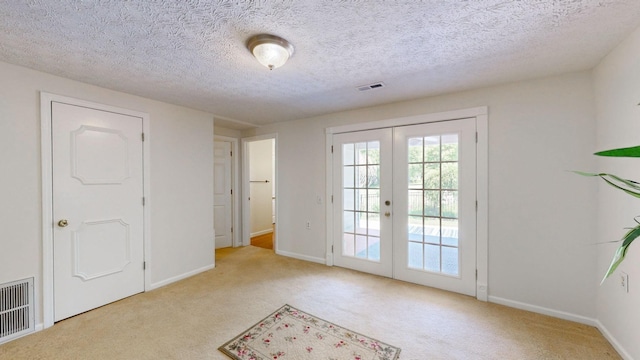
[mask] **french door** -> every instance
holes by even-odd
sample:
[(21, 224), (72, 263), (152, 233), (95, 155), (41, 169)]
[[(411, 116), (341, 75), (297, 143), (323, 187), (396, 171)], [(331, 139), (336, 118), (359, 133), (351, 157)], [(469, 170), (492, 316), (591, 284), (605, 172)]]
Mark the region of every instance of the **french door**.
[(392, 178), (392, 128), (334, 135), (334, 158), (333, 167), (334, 181), (333, 188), (341, 191), (334, 191), (334, 217), (339, 225), (335, 227), (334, 239), (339, 239), (338, 247), (334, 243), (334, 261), (336, 265), (387, 277), (392, 277), (392, 220), (391, 216)]
[(339, 266), (475, 296), (476, 282), (476, 163), (475, 118), (466, 119), (337, 134), (333, 136), (334, 212), (334, 263)]

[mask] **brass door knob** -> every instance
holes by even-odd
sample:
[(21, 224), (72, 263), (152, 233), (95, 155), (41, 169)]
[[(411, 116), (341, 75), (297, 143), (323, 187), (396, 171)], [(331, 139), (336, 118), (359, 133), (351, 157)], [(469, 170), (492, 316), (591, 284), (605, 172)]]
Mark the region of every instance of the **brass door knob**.
[(59, 227), (64, 227), (68, 226), (68, 221), (65, 219), (63, 219), (59, 221), (58, 224)]
[(390, 217), (391, 213), (390, 212), (386, 212), (383, 214), (387, 217)]

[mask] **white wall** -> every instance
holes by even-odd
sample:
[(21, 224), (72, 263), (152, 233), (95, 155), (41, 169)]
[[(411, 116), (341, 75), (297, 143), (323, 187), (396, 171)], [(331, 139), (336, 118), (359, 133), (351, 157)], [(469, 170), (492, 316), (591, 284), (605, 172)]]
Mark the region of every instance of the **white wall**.
[[(241, 133), (243, 133), (239, 130), (232, 129), (216, 126), (214, 126), (214, 132), (216, 136), (222, 136), (234, 138), (239, 139), (241, 138)], [(215, 117), (214, 120), (215, 122)]]
[(151, 119), (151, 204), (152, 208), (151, 225), (152, 252), (151, 256), (152, 286), (159, 286), (190, 274), (211, 268), (214, 264), (213, 183), (213, 120), (210, 114), (175, 106), (159, 103), (155, 103), (148, 107)]
[[(249, 183), (250, 191), (250, 208), (251, 236), (259, 235), (273, 231), (272, 220), (272, 188), (274, 179), (272, 166), (273, 162), (273, 139), (267, 139), (248, 143), (249, 149), (249, 158), (250, 170), (249, 179), (252, 181), (261, 181)], [(266, 179), (268, 183), (263, 182)]]
[[(603, 60), (594, 72), (594, 79), (597, 109), (597, 150), (640, 145), (640, 96), (640, 29), (638, 29)], [(598, 317), (614, 343), (627, 359), (640, 359), (640, 277), (640, 240), (636, 240), (630, 247), (625, 261), (621, 264), (616, 272), (598, 288)], [(623, 236), (627, 228), (635, 226), (634, 217), (640, 215), (640, 200), (616, 190), (600, 182), (598, 201), (598, 222), (597, 241), (602, 242), (617, 240)], [(630, 179), (640, 181), (640, 159), (598, 158), (598, 166), (592, 170), (612, 173)], [(619, 243), (599, 245), (598, 250), (598, 262), (597, 273), (599, 277), (604, 274)], [(619, 284), (619, 274), (625, 271), (629, 276), (630, 293), (625, 293)]]
[(0, 224), (4, 230), (0, 240), (0, 283), (35, 276), (38, 322), (42, 323), (42, 252), (40, 144), (40, 117), (39, 92), (42, 91), (139, 111), (150, 113), (151, 169), (151, 197), (148, 203), (151, 207), (151, 254), (148, 254), (152, 285), (156, 286), (211, 266), (214, 262), (213, 205), (213, 115), (109, 90), (0, 62), (0, 157)]
[[(489, 292), (491, 300), (593, 323), (596, 315), (596, 286), (595, 207), (583, 205), (595, 203), (596, 184), (569, 172), (575, 169), (592, 169), (594, 165), (595, 124), (591, 75), (588, 71), (560, 76), (369, 108), (326, 115), (309, 119), (281, 123), (242, 133), (247, 136), (271, 133), (278, 133), (279, 250), (305, 258), (322, 261), (325, 257), (325, 127), (372, 121), (481, 106), (489, 106)], [(312, 220), (312, 231), (304, 229), (307, 218)], [(316, 196), (323, 196), (323, 205), (316, 204)], [(394, 91), (387, 88), (380, 91)]]

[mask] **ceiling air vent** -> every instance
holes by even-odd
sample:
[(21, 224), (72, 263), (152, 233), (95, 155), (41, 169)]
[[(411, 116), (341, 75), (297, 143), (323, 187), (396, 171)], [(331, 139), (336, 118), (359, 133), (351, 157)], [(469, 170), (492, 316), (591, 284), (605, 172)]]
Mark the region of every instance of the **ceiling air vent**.
[(383, 82), (377, 82), (379, 83), (374, 83), (366, 85), (358, 86), (357, 89), (359, 91), (366, 91), (374, 89), (378, 89), (383, 87), (385, 86)]

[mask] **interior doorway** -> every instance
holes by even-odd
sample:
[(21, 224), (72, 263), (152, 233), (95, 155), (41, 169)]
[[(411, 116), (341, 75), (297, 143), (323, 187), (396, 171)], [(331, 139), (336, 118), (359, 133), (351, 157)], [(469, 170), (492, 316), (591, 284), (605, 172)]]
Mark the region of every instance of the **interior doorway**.
[(277, 147), (275, 134), (243, 139), (243, 162), (244, 166), (243, 181), (243, 244), (256, 246), (271, 249), (277, 249), (276, 222), (277, 215), (276, 158)]

